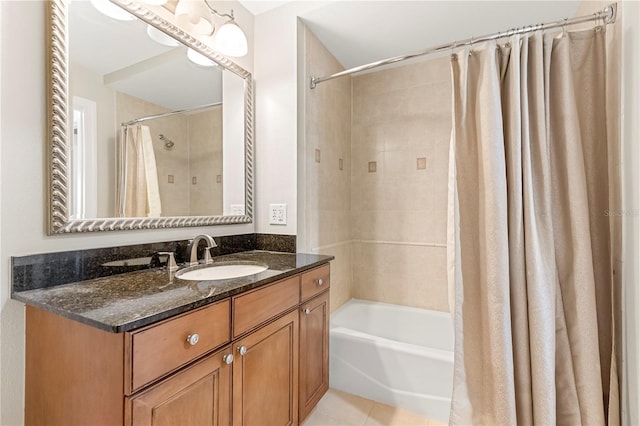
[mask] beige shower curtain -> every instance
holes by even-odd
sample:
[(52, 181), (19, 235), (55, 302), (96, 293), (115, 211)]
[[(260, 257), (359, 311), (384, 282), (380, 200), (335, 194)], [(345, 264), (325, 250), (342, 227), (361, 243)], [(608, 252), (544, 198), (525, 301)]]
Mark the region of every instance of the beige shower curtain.
[(454, 389), (451, 416), (451, 424), (498, 425), (598, 425), (619, 423), (617, 374), (613, 347), (611, 239), (607, 214), (610, 186), (617, 183), (609, 180), (609, 152), (614, 152), (607, 140), (605, 101), (605, 28), (598, 28), (567, 34), (534, 34), (511, 37), (506, 44), (489, 43), (452, 55), (453, 121), (451, 156), (452, 177), (449, 218), (456, 222), (450, 228), (450, 281), (454, 280), (456, 340)]
[(161, 205), (155, 156), (149, 127), (141, 125), (123, 127), (118, 149), (118, 178), (116, 196), (116, 208), (119, 217), (161, 217)]

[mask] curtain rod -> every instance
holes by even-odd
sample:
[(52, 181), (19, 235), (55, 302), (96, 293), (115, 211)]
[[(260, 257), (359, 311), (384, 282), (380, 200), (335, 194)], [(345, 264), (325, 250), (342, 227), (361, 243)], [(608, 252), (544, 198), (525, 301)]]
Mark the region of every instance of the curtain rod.
[(154, 115), (147, 116), (135, 119), (127, 122), (123, 122), (120, 126), (127, 126), (149, 120), (170, 116), (187, 112), (191, 112), (200, 110), (220, 105), (222, 105), (222, 102), (218, 102), (185, 109), (168, 112)]
[(516, 29), (512, 29), (505, 31), (478, 37), (472, 37), (465, 40), (456, 41), (408, 54), (394, 57), (351, 68), (334, 74), (322, 77), (311, 77), (310, 82), (310, 88), (315, 89), (317, 84), (340, 77), (414, 58), (457, 48), (466, 45), (508, 37), (517, 34), (523, 34), (540, 30), (544, 30), (578, 24), (592, 21), (603, 20), (604, 24), (614, 23), (617, 15), (617, 3), (611, 3), (604, 10), (588, 15), (542, 24), (531, 25)]

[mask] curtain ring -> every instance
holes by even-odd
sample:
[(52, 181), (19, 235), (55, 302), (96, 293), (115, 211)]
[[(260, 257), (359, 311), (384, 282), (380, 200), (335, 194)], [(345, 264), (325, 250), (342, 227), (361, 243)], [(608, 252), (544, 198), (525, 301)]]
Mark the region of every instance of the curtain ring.
[(451, 51), (450, 55), (452, 60), (457, 60), (457, 56), (454, 53), (454, 48), (456, 47), (457, 41), (454, 40), (454, 41), (451, 46)]
[(600, 24), (596, 26), (596, 32), (599, 32), (602, 28), (602, 27), (606, 26), (605, 15), (602, 13), (597, 13), (598, 17), (598, 18), (596, 21), (597, 24), (599, 20), (600, 22)]
[(470, 50), (469, 51), (468, 56), (472, 56), (473, 52), (474, 36), (471, 36), (469, 46), (470, 46)]
[(563, 36), (566, 36), (567, 34), (567, 24), (568, 18), (564, 18), (563, 31)]

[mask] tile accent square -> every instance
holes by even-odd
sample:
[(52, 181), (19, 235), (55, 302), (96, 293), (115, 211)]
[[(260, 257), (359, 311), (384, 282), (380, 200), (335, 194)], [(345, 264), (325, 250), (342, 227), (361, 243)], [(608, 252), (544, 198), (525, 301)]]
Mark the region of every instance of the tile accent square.
[(417, 169), (420, 170), (425, 170), (426, 168), (426, 157), (420, 157), (418, 158), (417, 159)]
[(168, 177), (168, 182), (169, 184), (173, 184), (174, 182), (174, 175), (169, 174)]
[(339, 170), (343, 170), (344, 165), (343, 160), (342, 158), (339, 158)]
[(375, 161), (372, 161), (368, 162), (368, 172), (371, 173), (376, 173), (377, 169), (377, 162)]
[(315, 161), (318, 163), (322, 162), (321, 161), (321, 154), (320, 149), (315, 149)]
[(196, 185), (197, 183), (197, 178), (198, 177), (194, 176), (192, 178), (192, 185)]
[(216, 175), (216, 183), (222, 183), (222, 175)]

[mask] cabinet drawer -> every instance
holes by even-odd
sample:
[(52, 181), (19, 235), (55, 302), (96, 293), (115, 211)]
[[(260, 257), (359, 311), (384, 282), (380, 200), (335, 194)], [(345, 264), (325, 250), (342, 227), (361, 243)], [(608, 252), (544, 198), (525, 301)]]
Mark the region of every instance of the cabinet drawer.
[(231, 363), (227, 364), (225, 357), (231, 353), (231, 346), (209, 355), (160, 382), (139, 393), (134, 397), (125, 397), (125, 426), (188, 425), (211, 425), (226, 426), (230, 425), (231, 415), (231, 376), (232, 368)]
[[(126, 341), (130, 345), (127, 352), (130, 362), (126, 363), (125, 378), (125, 392), (131, 393), (152, 381), (170, 372), (213, 349), (230, 341), (230, 303), (228, 299), (221, 302), (128, 334)], [(198, 335), (197, 342), (189, 342), (188, 337)]]
[(233, 336), (234, 338), (287, 310), (298, 304), (300, 299), (300, 276), (296, 276), (268, 286), (233, 298)]
[(301, 283), (301, 292), (303, 301), (313, 297), (323, 291), (330, 287), (330, 265), (327, 264), (309, 271), (302, 274)]

